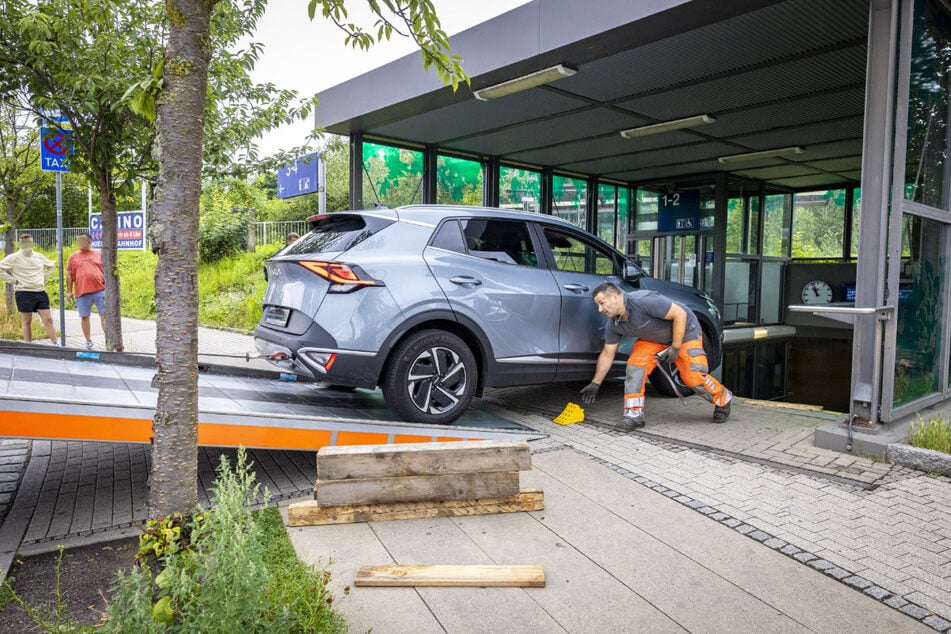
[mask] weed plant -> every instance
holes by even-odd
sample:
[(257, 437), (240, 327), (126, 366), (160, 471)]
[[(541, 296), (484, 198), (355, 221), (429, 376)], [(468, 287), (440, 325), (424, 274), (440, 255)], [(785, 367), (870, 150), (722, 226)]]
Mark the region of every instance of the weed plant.
[(140, 542), (140, 562), (130, 571), (118, 575), (106, 629), (118, 632), (346, 632), (346, 623), (331, 607), (332, 599), (326, 588), (326, 574), (301, 562), (293, 551), (279, 514), (273, 508), (255, 513), (250, 510), (260, 492), (243, 449), (239, 451), (234, 471), (223, 455), (214, 489), (215, 508), (197, 512), (184, 524), (176, 518), (154, 521)]
[(906, 442), (910, 445), (917, 447), (951, 454), (951, 422), (940, 416), (936, 416), (926, 423), (919, 418), (918, 423), (912, 423)]

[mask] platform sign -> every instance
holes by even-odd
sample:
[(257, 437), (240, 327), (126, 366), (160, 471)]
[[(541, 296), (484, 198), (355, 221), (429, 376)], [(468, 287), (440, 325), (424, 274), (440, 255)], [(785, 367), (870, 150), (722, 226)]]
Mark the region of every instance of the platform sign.
[(700, 191), (676, 191), (659, 195), (658, 212), (658, 232), (692, 232), (701, 230), (700, 211)]
[(318, 167), (320, 160), (317, 153), (312, 153), (278, 169), (277, 175), (278, 187), (277, 195), (279, 199), (289, 198), (318, 192), (320, 187), (318, 175)]
[[(127, 212), (119, 212), (117, 220), (117, 250), (145, 250), (145, 214), (141, 211), (131, 211)], [(89, 232), (92, 239), (92, 247), (98, 249), (102, 249), (102, 233), (101, 214), (97, 213), (89, 216)]]

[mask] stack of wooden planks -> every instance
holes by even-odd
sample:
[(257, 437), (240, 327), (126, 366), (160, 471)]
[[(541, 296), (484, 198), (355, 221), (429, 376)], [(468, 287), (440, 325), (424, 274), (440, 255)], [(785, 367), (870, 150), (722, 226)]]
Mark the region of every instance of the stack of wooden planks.
[(288, 512), (288, 525), (296, 526), (469, 515), (540, 510), (545, 506), (541, 490), (520, 490), (519, 472), (531, 469), (531, 457), (527, 441), (490, 440), (412, 444), (323, 447), (317, 454), (317, 478), (314, 500), (290, 505)]

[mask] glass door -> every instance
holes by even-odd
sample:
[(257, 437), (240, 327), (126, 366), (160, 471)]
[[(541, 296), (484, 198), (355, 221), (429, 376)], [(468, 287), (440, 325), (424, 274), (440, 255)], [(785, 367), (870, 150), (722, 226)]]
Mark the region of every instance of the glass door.
[(682, 235), (663, 235), (654, 237), (652, 268), (651, 272), (653, 277), (670, 281), (701, 289), (703, 273), (700, 263), (703, 262), (703, 254), (698, 248), (702, 241), (699, 234), (684, 234)]

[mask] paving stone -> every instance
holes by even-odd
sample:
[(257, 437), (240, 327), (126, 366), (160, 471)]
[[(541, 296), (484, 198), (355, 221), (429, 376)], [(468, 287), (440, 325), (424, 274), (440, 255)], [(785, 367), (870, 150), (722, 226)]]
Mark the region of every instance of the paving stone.
[(815, 559), (808, 562), (808, 565), (818, 570), (822, 571), (826, 571), (831, 569), (835, 567), (834, 564), (824, 559)]
[(746, 535), (752, 533), (755, 529), (754, 527), (747, 524), (743, 524), (734, 529), (742, 534)]
[(764, 544), (770, 548), (778, 550), (786, 546), (786, 542), (778, 538), (772, 537), (764, 541)]
[(781, 548), (781, 552), (787, 555), (793, 556), (798, 554), (803, 551), (799, 548), (791, 544), (787, 544)]
[(825, 574), (829, 575), (841, 581), (843, 581), (852, 574), (851, 572), (842, 568), (835, 566), (835, 567), (825, 570)]
[(739, 520), (734, 518), (730, 518), (723, 521), (722, 523), (727, 526), (731, 528), (735, 528), (741, 525), (743, 523)]
[(717, 521), (721, 521), (726, 519), (730, 516), (722, 512), (716, 512), (709, 516)]
[(760, 530), (756, 530), (748, 534), (748, 536), (757, 541), (764, 542), (769, 539), (770, 539), (770, 535)]
[(876, 599), (881, 601), (892, 594), (889, 591), (881, 587), (872, 584), (872, 586), (865, 588), (863, 592), (868, 595)]
[(930, 612), (924, 608), (915, 604), (909, 603), (898, 609), (902, 612), (916, 619), (923, 619), (931, 614)]
[(922, 622), (940, 632), (943, 632), (951, 629), (951, 622), (937, 616), (933, 615), (923, 619)]

